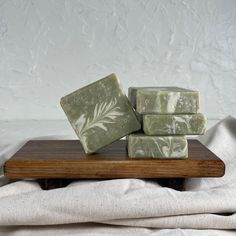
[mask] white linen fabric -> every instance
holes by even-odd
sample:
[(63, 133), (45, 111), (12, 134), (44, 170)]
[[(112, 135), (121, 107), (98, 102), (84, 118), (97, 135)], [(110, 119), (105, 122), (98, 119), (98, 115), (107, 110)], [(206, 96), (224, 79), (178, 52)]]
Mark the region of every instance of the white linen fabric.
[[(187, 191), (181, 192), (159, 186), (155, 181), (136, 179), (122, 179), (98, 181), (75, 181), (66, 187), (47, 191), (42, 190), (37, 182), (28, 180), (13, 182), (8, 181), (5, 177), (1, 176), (0, 199), (0, 235), (128, 235), (228, 235), (236, 235), (236, 174), (235, 170), (236, 160), (236, 119), (232, 117), (227, 117), (209, 130), (199, 140), (220, 157), (226, 164), (226, 175), (221, 178), (194, 178), (187, 181)], [(27, 141), (26, 140), (6, 146), (0, 151), (0, 166)], [(49, 136), (45, 137), (39, 137), (36, 139), (66, 139), (71, 138), (62, 136)]]

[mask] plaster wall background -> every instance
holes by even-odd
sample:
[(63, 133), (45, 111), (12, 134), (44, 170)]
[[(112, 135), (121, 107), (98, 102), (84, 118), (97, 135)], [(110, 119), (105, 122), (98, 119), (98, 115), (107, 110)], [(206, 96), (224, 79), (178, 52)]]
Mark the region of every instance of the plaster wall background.
[(60, 97), (109, 74), (115, 72), (118, 76), (126, 92), (129, 86), (178, 86), (200, 90), (201, 95), (201, 111), (205, 113), (209, 120), (218, 120), (229, 114), (236, 116), (236, 0), (106, 0), (85, 0), (81, 1), (69, 0), (0, 0), (0, 120), (35, 119), (67, 119), (59, 106)]

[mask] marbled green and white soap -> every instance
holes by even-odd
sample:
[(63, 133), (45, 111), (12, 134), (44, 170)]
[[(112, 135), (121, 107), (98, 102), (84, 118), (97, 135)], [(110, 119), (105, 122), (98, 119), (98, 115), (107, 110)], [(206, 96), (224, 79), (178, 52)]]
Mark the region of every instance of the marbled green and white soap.
[(112, 74), (104, 78), (77, 90), (61, 99), (61, 105), (69, 120), (80, 140), (84, 149), (87, 154), (96, 152), (99, 149), (123, 137), (132, 132), (139, 130), (141, 126), (133, 109), (130, 102), (121, 88), (120, 83), (115, 74)]
[[(136, 109), (136, 98), (137, 91), (136, 87), (129, 87), (128, 90), (128, 97), (133, 107), (134, 108)], [(136, 115), (138, 119), (142, 126), (143, 119), (143, 115), (137, 112), (137, 110), (136, 110), (135, 111)]]
[(171, 115), (167, 114), (166, 115), (152, 114), (145, 114), (143, 118), (143, 129), (146, 135), (191, 135), (204, 134), (205, 130), (206, 123), (206, 119), (204, 115), (201, 113), (197, 113), (195, 114), (175, 114)]
[(148, 136), (142, 133), (137, 133), (133, 134), (128, 135), (128, 156), (131, 158), (164, 158), (183, 159), (188, 157), (188, 145), (186, 137), (178, 135), (179, 136)]
[(152, 88), (150, 87), (129, 87), (128, 90), (128, 97), (133, 107), (136, 109), (136, 104), (137, 90), (139, 89)]
[(138, 113), (143, 114), (153, 113), (164, 114), (172, 114), (197, 113), (199, 109), (199, 91), (190, 90), (182, 88), (174, 87), (129, 87), (129, 98), (132, 104), (136, 109)]

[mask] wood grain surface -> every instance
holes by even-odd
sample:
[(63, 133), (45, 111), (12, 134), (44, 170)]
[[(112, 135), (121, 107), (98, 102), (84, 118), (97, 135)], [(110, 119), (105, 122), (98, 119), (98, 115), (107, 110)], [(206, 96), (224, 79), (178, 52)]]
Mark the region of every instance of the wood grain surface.
[(225, 167), (223, 162), (214, 154), (197, 140), (189, 140), (189, 158), (185, 160), (169, 159), (129, 159), (127, 155), (126, 144), (125, 140), (118, 141), (102, 149), (97, 154), (87, 155), (85, 154), (79, 140), (36, 140), (28, 142), (11, 158), (4, 165), (4, 175), (13, 179), (26, 179), (30, 178), (37, 179), (62, 178), (85, 179), (99, 179), (122, 178), (177, 178), (200, 177), (220, 177), (224, 175)]

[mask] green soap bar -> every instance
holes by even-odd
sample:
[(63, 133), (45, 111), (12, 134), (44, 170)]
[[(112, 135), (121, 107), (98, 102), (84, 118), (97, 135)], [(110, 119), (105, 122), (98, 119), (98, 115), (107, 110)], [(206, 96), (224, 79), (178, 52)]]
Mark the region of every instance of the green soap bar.
[(189, 135), (204, 134), (205, 130), (206, 120), (205, 116), (201, 113), (197, 113), (195, 114), (178, 114), (168, 115), (148, 114), (144, 115), (143, 120), (143, 129), (146, 135), (171, 135), (176, 134), (181, 135)]
[[(136, 94), (137, 90), (135, 89), (132, 88), (134, 87), (130, 87), (128, 90), (128, 97), (134, 109), (136, 109)], [(142, 127), (143, 121), (143, 115), (139, 113), (135, 110), (135, 113), (138, 119), (141, 124)]]
[(142, 133), (136, 133), (128, 136), (128, 156), (131, 158), (167, 158), (165, 159), (174, 158), (181, 158), (179, 159), (187, 158), (188, 154), (188, 145), (186, 137), (177, 135), (178, 136), (148, 136)]
[[(143, 89), (146, 87), (129, 87), (128, 90), (128, 97), (133, 107), (136, 109), (136, 100), (137, 90), (143, 88)], [(148, 88), (147, 86), (146, 88)]]
[(166, 114), (174, 114), (193, 113), (197, 113), (199, 109), (199, 91), (190, 90), (182, 88), (174, 87), (129, 87), (129, 98), (132, 104), (136, 109), (138, 113), (143, 114), (151, 113)]
[(112, 74), (104, 78), (77, 90), (61, 99), (61, 105), (69, 120), (80, 140), (86, 153), (92, 153), (105, 146), (123, 137), (132, 132), (139, 130), (141, 127), (140, 123), (137, 118), (134, 110), (128, 99), (121, 88), (120, 83), (115, 74)]
[(138, 113), (135, 109), (135, 113), (137, 117), (137, 118), (141, 124), (142, 126), (143, 122), (143, 114)]

